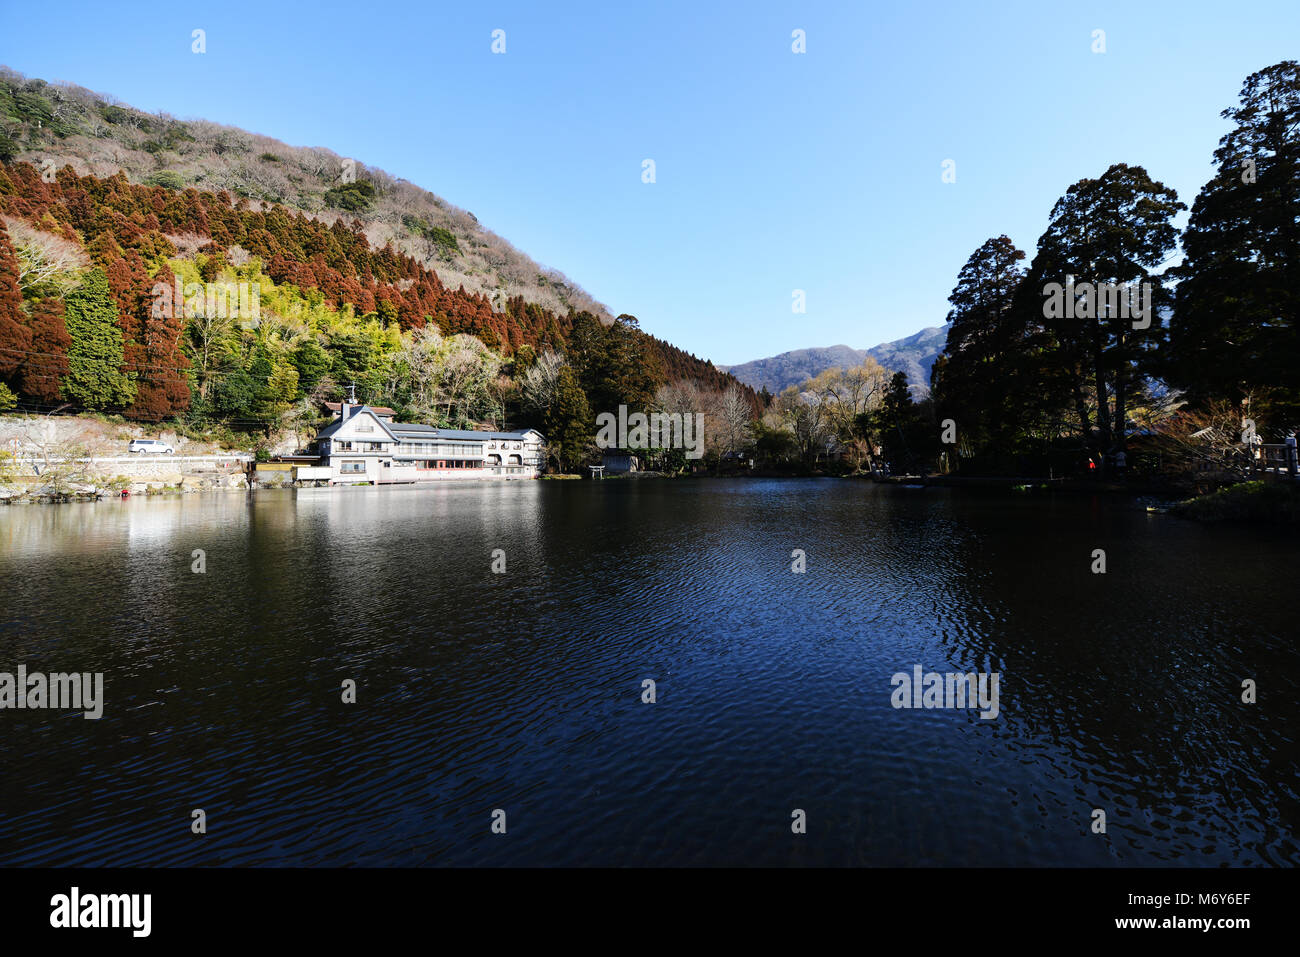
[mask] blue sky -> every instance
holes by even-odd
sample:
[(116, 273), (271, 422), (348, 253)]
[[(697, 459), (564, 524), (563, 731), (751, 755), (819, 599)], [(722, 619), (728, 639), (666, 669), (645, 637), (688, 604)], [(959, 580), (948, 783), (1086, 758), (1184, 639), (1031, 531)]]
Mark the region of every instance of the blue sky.
[[(1053, 203), (1071, 183), (1119, 161), (1143, 165), (1189, 204), (1211, 171), (1211, 155), (1245, 76), (1267, 65), (1300, 55), (1300, 4), (1296, 0), (1046, 3), (461, 3), (423, 2), (119, 4), (61, 2), (57, 8), (1, 0), (0, 62), (35, 77), (74, 82), (145, 109), (237, 125), (297, 145), (320, 145), (410, 180), (457, 204), (537, 260), (564, 271), (614, 311), (637, 314), (646, 330), (718, 363), (737, 363), (795, 348), (843, 343), (863, 348), (942, 323), (958, 269), (982, 240), (1004, 232), (1031, 255)], [(194, 28), (206, 30), (207, 53), (190, 52)], [(490, 52), (494, 29), (506, 31), (505, 55)], [(806, 291), (806, 314), (791, 312), (794, 289)], [(805, 30), (807, 53), (791, 52), (794, 29)], [(655, 160), (657, 182), (642, 183), (642, 161)], [(941, 182), (945, 159), (955, 160), (956, 183)], [(1091, 52), (1096, 29), (1105, 30), (1106, 53)]]

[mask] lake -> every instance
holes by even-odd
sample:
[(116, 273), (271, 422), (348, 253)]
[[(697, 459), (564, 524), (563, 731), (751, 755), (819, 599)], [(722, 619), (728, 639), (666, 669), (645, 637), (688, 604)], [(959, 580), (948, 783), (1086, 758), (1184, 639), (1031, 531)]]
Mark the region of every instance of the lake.
[[(0, 671), (103, 672), (103, 718), (66, 710), (0, 709), (0, 865), (1270, 865), (1299, 863), (1297, 577), (1300, 543), (1284, 530), (1200, 525), (1103, 498), (898, 488), (845, 480), (646, 480), (267, 491), (0, 509)], [(999, 675), (997, 717), (967, 708), (895, 708), (893, 675), (935, 671)], [(1258, 702), (1242, 703), (1242, 680), (1257, 681)], [(191, 833), (192, 810), (204, 809), (207, 833)], [(1106, 833), (1093, 833), (1094, 809), (1106, 812)], [(1106, 573), (1093, 573), (1095, 549), (1105, 550)], [(505, 833), (492, 832), (495, 810), (504, 811)], [(355, 703), (344, 703), (344, 681), (355, 682)]]

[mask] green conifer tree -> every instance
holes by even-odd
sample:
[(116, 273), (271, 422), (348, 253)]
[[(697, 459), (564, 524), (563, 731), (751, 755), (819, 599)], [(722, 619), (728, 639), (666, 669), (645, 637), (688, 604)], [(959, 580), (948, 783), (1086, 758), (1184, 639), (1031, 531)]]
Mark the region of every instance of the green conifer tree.
[(133, 379), (123, 371), (124, 351), (117, 306), (104, 271), (98, 267), (90, 272), (79, 286), (67, 295), (65, 302), (65, 323), (71, 342), (68, 352), (68, 373), (64, 380), (64, 394), (67, 399), (88, 409), (123, 408), (134, 399)]

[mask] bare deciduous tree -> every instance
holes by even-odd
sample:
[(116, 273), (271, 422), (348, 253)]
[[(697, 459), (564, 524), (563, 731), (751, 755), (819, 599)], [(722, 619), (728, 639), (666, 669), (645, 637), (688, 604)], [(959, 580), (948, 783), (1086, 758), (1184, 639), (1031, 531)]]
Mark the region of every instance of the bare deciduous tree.
[(862, 365), (845, 370), (833, 368), (804, 383), (799, 391), (815, 394), (825, 407), (825, 411), (837, 432), (847, 438), (852, 431), (854, 418), (880, 405), (889, 382), (889, 373), (873, 358), (868, 357)]
[(409, 341), (391, 359), (385, 393), (405, 405), (418, 419), (446, 422), (458, 427), (471, 424), (481, 414), (497, 415), (492, 387), (501, 369), (501, 360), (474, 336), (460, 335), (444, 338), (434, 325), (414, 331)]
[(524, 374), (521, 384), (522, 401), (526, 408), (539, 412), (550, 408), (558, 387), (560, 372), (566, 361), (564, 357), (550, 350), (546, 350)]
[(19, 287), (25, 293), (47, 287), (53, 295), (63, 296), (77, 283), (77, 273), (89, 267), (88, 257), (77, 243), (60, 236), (35, 229), (23, 221), (12, 217), (2, 217), (15, 250), (19, 268)]
[(775, 399), (774, 406), (782, 422), (793, 434), (801, 456), (810, 460), (834, 434), (831, 410), (816, 394), (802, 394), (798, 387), (790, 386)]
[(106, 440), (87, 429), (70, 438), (59, 436), (57, 425), (49, 416), (27, 417), (19, 440), (20, 450), (17, 456), (17, 471), (29, 471), (39, 479), (39, 493), (62, 499), (76, 492), (97, 487), (101, 478), (95, 470), (92, 459), (106, 454)]
[(739, 386), (733, 383), (722, 392), (716, 404), (717, 433), (720, 448), (726, 452), (734, 451), (747, 443), (751, 432), (750, 426), (753, 418), (753, 412), (748, 400)]

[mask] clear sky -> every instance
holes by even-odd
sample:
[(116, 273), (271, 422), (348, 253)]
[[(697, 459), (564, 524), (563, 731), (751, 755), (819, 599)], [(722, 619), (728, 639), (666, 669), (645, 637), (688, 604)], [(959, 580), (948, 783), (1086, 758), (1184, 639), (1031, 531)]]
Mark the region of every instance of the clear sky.
[[(0, 0), (0, 62), (33, 77), (74, 82), (141, 108), (232, 124), (298, 145), (324, 146), (427, 188), (462, 208), (543, 264), (559, 268), (617, 313), (635, 313), (647, 330), (717, 363), (732, 364), (797, 348), (845, 343), (862, 349), (942, 322), (958, 269), (984, 239), (1004, 232), (1031, 255), (1053, 203), (1071, 183), (1119, 161), (1143, 165), (1189, 204), (1211, 171), (1211, 155), (1245, 76), (1267, 65), (1300, 56), (1299, 0), (1124, 2), (777, 2), (511, 3), (370, 2), (28, 3)], [(205, 29), (207, 53), (191, 53), (191, 31)], [(506, 53), (492, 54), (492, 31), (505, 30)], [(791, 52), (795, 29), (806, 31), (806, 54)], [(795, 289), (806, 291), (806, 314), (791, 312)], [(645, 158), (656, 163), (656, 183), (641, 182)], [(1093, 30), (1105, 30), (1105, 53), (1093, 53)], [(956, 183), (941, 181), (946, 159), (955, 161)]]

